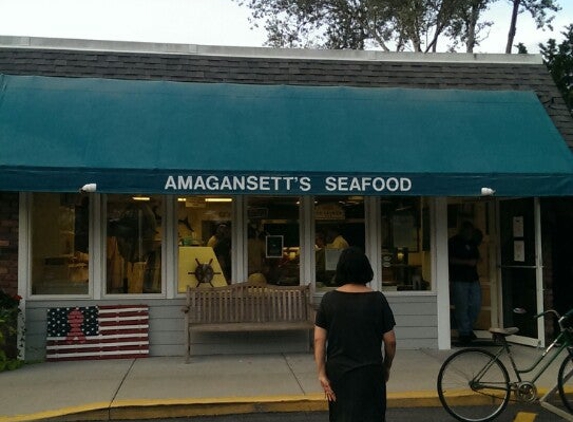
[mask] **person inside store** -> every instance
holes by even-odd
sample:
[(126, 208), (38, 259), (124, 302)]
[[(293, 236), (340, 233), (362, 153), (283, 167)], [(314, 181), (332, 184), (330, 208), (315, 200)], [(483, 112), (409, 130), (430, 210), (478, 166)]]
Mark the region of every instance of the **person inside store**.
[(223, 224), (219, 224), (216, 229), (215, 233), (210, 237), (207, 243), (208, 248), (209, 247), (214, 248), (218, 241), (227, 237), (228, 233), (228, 229), (227, 225)]
[[(264, 277), (265, 269), (265, 263), (266, 251), (264, 238), (258, 235), (257, 231), (254, 227), (248, 226), (248, 233), (247, 247), (248, 255), (248, 275), (259, 274)], [(260, 279), (262, 277), (256, 276)]]
[(323, 231), (317, 231), (315, 235), (315, 251), (316, 273), (316, 281), (320, 285), (324, 284), (327, 279), (325, 267), (325, 258), (326, 236)]
[(468, 221), (464, 221), (461, 226), (459, 232), (449, 240), (448, 248), (449, 254), (449, 264), (450, 284), (452, 291), (452, 299), (455, 307), (454, 315), (458, 331), (458, 340), (461, 345), (466, 345), (477, 338), (473, 330), (481, 309), (481, 291), (477, 269), (477, 265), (480, 259), (477, 240), (477, 233), (472, 223)]
[(367, 256), (358, 248), (352, 247), (344, 250), (341, 254), (337, 266), (335, 279), (339, 286), (336, 290), (329, 291), (324, 295), (316, 316), (314, 338), (315, 359), (319, 381), (325, 393), (329, 406), (329, 418), (330, 422), (349, 421), (384, 421), (386, 408), (386, 385), (396, 350), (396, 339), (394, 331), (395, 321), (392, 310), (382, 292), (372, 290), (366, 285), (373, 279), (373, 271)]
[(231, 239), (228, 227), (224, 224), (220, 224), (217, 228), (215, 233), (209, 240), (207, 246), (212, 248), (224, 274), (228, 284), (231, 280)]
[(327, 235), (328, 244), (327, 245), (328, 248), (337, 249), (345, 249), (349, 247), (349, 243), (346, 240), (342, 235), (338, 226), (332, 226), (328, 228)]

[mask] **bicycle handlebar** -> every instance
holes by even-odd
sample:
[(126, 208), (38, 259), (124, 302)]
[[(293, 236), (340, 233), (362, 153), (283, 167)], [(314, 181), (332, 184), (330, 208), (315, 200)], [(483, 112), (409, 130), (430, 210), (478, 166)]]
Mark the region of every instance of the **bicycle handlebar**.
[[(547, 310), (534, 316), (534, 319), (537, 319), (551, 313), (554, 314), (559, 320), (561, 317), (561, 316), (556, 310), (550, 309), (548, 310)], [(573, 312), (573, 310), (570, 311)]]
[(572, 309), (567, 312), (562, 316), (555, 310), (554, 309), (550, 309), (534, 316), (535, 319), (544, 316), (548, 314), (553, 314), (557, 317), (558, 321), (557, 321), (561, 331), (571, 331), (571, 328), (565, 327), (564, 322), (568, 319), (573, 317), (573, 309)]

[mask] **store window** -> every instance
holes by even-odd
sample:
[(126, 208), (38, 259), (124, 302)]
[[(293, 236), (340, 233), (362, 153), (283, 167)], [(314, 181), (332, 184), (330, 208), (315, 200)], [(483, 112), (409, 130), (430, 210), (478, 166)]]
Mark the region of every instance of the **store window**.
[(300, 285), (300, 245), (299, 198), (290, 196), (254, 196), (247, 198), (248, 237), (247, 244), (247, 256), (248, 280), (253, 283), (280, 285)]
[(40, 295), (45, 294), (89, 294), (89, 196), (74, 194), (34, 193), (32, 200), (32, 293)]
[(388, 291), (398, 291), (431, 290), (430, 222), (428, 201), (424, 198), (408, 197), (382, 197), (381, 202), (381, 221), (382, 263), (382, 289)]
[(322, 290), (335, 287), (334, 277), (337, 263), (342, 250), (350, 246), (355, 246), (365, 250), (365, 220), (364, 197), (360, 196), (330, 196), (326, 197), (316, 197), (314, 213), (315, 219), (316, 288)]
[(188, 285), (195, 287), (202, 284), (216, 286), (223, 286), (232, 283), (232, 221), (233, 199), (229, 197), (186, 196), (177, 198), (176, 210), (177, 220), (178, 274), (178, 292), (183, 293)]
[(106, 294), (138, 294), (161, 293), (162, 289), (161, 274), (161, 253), (163, 238), (163, 200), (161, 196), (107, 195), (106, 200), (107, 224), (106, 255), (107, 271)]

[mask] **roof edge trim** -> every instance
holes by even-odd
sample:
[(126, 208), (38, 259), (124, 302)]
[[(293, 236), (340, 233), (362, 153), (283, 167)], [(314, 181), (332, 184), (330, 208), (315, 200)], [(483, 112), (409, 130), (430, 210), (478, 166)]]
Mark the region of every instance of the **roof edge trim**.
[(0, 36), (0, 48), (10, 48), (110, 52), (160, 54), (230, 57), (267, 58), (276, 59), (360, 61), (408, 62), (487, 63), (522, 64), (542, 64), (542, 57), (538, 54), (493, 54), (471, 53), (421, 53), (345, 50), (292, 49), (280, 48), (220, 46), (189, 44), (141, 42), (34, 37), (22, 36)]

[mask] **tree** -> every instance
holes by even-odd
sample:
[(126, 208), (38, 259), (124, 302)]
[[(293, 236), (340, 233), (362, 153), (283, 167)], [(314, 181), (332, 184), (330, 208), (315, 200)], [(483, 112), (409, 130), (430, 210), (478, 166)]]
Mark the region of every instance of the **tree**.
[(473, 51), (474, 46), (479, 44), (479, 31), (492, 23), (479, 21), (482, 11), (486, 9), (488, 4), (497, 0), (235, 0), (241, 5), (245, 5), (252, 10), (252, 22), (256, 26), (262, 21), (268, 35), (267, 45), (277, 47), (318, 47), (336, 49), (363, 49), (367, 47), (377, 47), (387, 51), (394, 49), (398, 51), (409, 50), (419, 52), (436, 51), (438, 42), (442, 36), (447, 37), (455, 45), (464, 43), (467, 51)]
[(526, 11), (530, 13), (535, 22), (538, 29), (542, 29), (547, 26), (551, 30), (553, 29), (551, 24), (554, 19), (554, 15), (549, 16), (548, 12), (556, 12), (561, 9), (556, 0), (510, 0), (512, 7), (512, 12), (505, 52), (507, 54), (511, 53), (516, 33), (518, 15)]
[(478, 22), (481, 15), (488, 7), (492, 3), (497, 0), (471, 0), (462, 4), (454, 13), (451, 25), (446, 34), (450, 39), (452, 43), (451, 49), (454, 50), (459, 43), (465, 44), (467, 53), (472, 53), (475, 46), (479, 45), (480, 39), (478, 35), (493, 24), (491, 21)]
[(555, 39), (549, 39), (546, 45), (540, 44), (539, 46), (544, 62), (547, 66), (569, 109), (573, 113), (573, 24), (567, 26), (562, 34), (565, 39), (558, 45)]
[(528, 52), (527, 47), (521, 42), (514, 46), (518, 49), (517, 54), (528, 54)]

